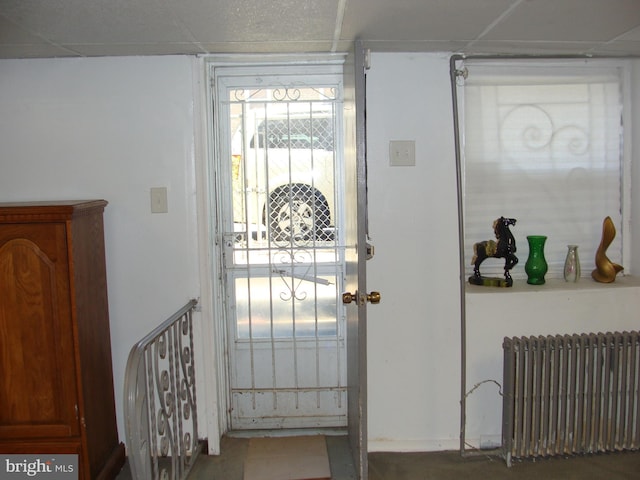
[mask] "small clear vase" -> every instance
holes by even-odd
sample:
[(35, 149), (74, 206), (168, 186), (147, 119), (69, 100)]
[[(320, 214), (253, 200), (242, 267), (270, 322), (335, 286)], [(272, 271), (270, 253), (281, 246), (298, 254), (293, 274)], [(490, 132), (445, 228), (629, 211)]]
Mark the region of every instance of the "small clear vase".
[(566, 282), (576, 282), (580, 279), (581, 271), (578, 253), (577, 248), (578, 250), (578, 245), (568, 245), (568, 250), (564, 266), (564, 278)]

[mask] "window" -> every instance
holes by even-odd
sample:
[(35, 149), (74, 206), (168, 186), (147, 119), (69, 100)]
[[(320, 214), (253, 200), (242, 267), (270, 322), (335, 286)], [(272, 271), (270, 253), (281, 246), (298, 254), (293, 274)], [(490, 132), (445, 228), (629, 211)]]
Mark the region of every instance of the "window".
[[(465, 242), (465, 263), (469, 276), (472, 271), (473, 244), (495, 238), (492, 223), (501, 216), (516, 218), (517, 224), (510, 228), (516, 239), (519, 265), (511, 271), (514, 278), (527, 278), (523, 268), (528, 255), (527, 235), (546, 235), (545, 257), (549, 265), (548, 278), (561, 277), (568, 244), (578, 244), (583, 276), (588, 276), (594, 267), (594, 256), (601, 239), (603, 219), (610, 215), (619, 233), (606, 252), (612, 261), (622, 264), (623, 210), (626, 187), (624, 180), (625, 164), (623, 152), (623, 64), (591, 60), (554, 62), (467, 60), (464, 64), (468, 74), (459, 87)], [(483, 262), (481, 269), (483, 275), (501, 275), (505, 264), (502, 259)]]

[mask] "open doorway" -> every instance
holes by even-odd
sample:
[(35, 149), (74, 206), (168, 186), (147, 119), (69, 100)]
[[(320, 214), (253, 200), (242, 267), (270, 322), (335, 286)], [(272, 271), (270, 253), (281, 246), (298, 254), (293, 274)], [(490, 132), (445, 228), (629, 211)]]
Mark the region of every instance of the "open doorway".
[(345, 309), (341, 301), (344, 282), (345, 262), (343, 199), (342, 76), (336, 66), (330, 65), (304, 73), (280, 67), (229, 67), (216, 69), (214, 99), (218, 145), (215, 163), (218, 216), (216, 224), (221, 268), (219, 273), (225, 302), (224, 317), (228, 371), (229, 428), (233, 430), (326, 427), (343, 427), (347, 425), (347, 403)]
[[(337, 426), (348, 434), (350, 449), (359, 479), (367, 479), (366, 391), (366, 303), (377, 296), (366, 294), (366, 261), (369, 251), (366, 234), (366, 190), (364, 90), (365, 50), (357, 43), (350, 54), (270, 59), (256, 56), (211, 58), (208, 69), (211, 156), (202, 178), (207, 178), (202, 212), (212, 212), (200, 218), (204, 227), (200, 243), (212, 263), (211, 275), (202, 277), (203, 285), (210, 284), (212, 323), (206, 325), (205, 354), (212, 374), (206, 384), (211, 402), (207, 419), (210, 434), (210, 454), (220, 450), (219, 435), (232, 429), (280, 429)], [(288, 182), (276, 183), (277, 170), (284, 165)], [(230, 356), (236, 355), (234, 367)]]

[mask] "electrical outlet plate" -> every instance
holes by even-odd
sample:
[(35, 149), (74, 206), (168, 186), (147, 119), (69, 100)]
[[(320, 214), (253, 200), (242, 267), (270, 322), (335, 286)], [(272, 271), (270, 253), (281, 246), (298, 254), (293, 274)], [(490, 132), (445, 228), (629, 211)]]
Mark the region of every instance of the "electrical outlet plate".
[(403, 140), (399, 141), (390, 141), (389, 146), (389, 160), (391, 166), (415, 166), (415, 141), (411, 140)]

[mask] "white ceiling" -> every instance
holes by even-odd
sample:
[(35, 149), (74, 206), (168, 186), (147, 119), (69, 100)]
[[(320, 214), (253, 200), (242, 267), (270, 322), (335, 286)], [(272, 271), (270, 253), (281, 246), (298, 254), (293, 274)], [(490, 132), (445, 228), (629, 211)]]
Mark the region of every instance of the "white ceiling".
[(345, 51), (356, 37), (374, 51), (441, 51), (470, 53), (640, 55), (640, 0), (0, 0), (0, 58), (70, 57), (81, 56), (283, 52), (291, 53)]

